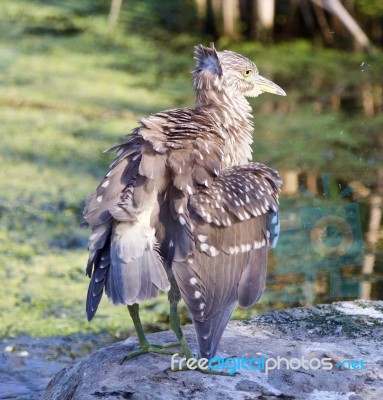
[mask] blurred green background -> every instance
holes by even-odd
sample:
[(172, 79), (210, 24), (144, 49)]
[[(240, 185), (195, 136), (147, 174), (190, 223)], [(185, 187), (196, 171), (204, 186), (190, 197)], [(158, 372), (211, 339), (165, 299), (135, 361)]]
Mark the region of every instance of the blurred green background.
[[(0, 280), (0, 337), (24, 335), (43, 336), (90, 332), (106, 332), (118, 338), (131, 331), (132, 325), (125, 307), (113, 307), (104, 299), (92, 324), (85, 321), (85, 302), (88, 280), (84, 275), (89, 231), (80, 229), (84, 202), (103, 176), (113, 157), (101, 152), (127, 135), (141, 116), (168, 108), (194, 106), (190, 72), (193, 68), (193, 45), (215, 41), (216, 48), (236, 50), (254, 60), (262, 74), (286, 90), (288, 97), (265, 95), (251, 101), (255, 116), (254, 159), (278, 168), (285, 181), (281, 207), (283, 217), (288, 219), (292, 210), (312, 206), (327, 190), (329, 199), (336, 199), (348, 185), (354, 190), (334, 202), (338, 205), (358, 203), (363, 233), (363, 258), (338, 265), (341, 275), (354, 282), (348, 290), (330, 294), (329, 272), (314, 274), (308, 287), (311, 293), (308, 297), (303, 275), (276, 273), (277, 259), (271, 254), (267, 289), (261, 303), (249, 310), (236, 310), (234, 318), (243, 318), (265, 310), (329, 301), (341, 298), (383, 298), (383, 245), (381, 219), (383, 188), (382, 139), (383, 121), (383, 6), (380, 0), (345, 0), (340, 13), (321, 8), (320, 1), (275, 0), (269, 23), (263, 1), (143, 0), (114, 1), (104, 0), (18, 0), (1, 2), (0, 9), (0, 250)], [(143, 305), (142, 319), (148, 332), (168, 328), (167, 301), (164, 295)], [(298, 281), (303, 283), (293, 301), (287, 302), (279, 295), (285, 286)], [(367, 36), (368, 42), (342, 22), (342, 10), (349, 13)], [(327, 188), (322, 181), (322, 173), (332, 174)], [(184, 307), (181, 311), (183, 322), (189, 320)], [(287, 221), (282, 218), (282, 234)]]

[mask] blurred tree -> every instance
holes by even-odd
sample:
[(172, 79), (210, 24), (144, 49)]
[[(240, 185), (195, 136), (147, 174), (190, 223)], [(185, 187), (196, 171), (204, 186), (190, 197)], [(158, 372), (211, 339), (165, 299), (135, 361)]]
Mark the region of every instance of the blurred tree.
[(234, 38), (238, 37), (239, 33), (239, 28), (238, 30), (239, 22), (239, 0), (222, 0), (221, 3), (223, 19), (223, 35), (229, 37)]
[(257, 38), (263, 41), (269, 40), (272, 36), (274, 26), (275, 12), (275, 0), (256, 0), (256, 9), (257, 25), (256, 23), (257, 31)]
[[(163, 28), (173, 32), (188, 32), (194, 23), (194, 29), (202, 28), (203, 33), (210, 35), (215, 39), (224, 37), (238, 41), (243, 37), (255, 39), (264, 43), (291, 40), (302, 37), (315, 40), (317, 44), (348, 49), (354, 43), (354, 50), (369, 50), (372, 46), (369, 36), (373, 39), (374, 43), (383, 46), (383, 2), (378, 0), (312, 0), (164, 0), (160, 2), (153, 0), (141, 1), (142, 5), (141, 9), (151, 9), (156, 13)], [(110, 0), (110, 9), (108, 19), (108, 24), (111, 29), (115, 26), (123, 4), (123, 0)], [(132, 6), (133, 1), (127, 3), (126, 10)], [(196, 19), (203, 22), (195, 25)], [(194, 8), (196, 12), (190, 12)]]
[(122, 0), (112, 0), (111, 5), (111, 6), (108, 18), (108, 25), (110, 29), (113, 29), (117, 22), (121, 8), (122, 2)]
[(240, 35), (240, 15), (239, 0), (195, 0), (200, 18), (205, 21), (205, 33), (211, 35), (215, 38), (223, 36), (233, 39), (238, 39)]
[[(312, 2), (321, 7), (325, 9), (329, 12), (333, 14), (338, 18), (351, 34), (355, 41), (362, 49), (367, 50), (371, 49), (371, 43), (367, 36), (359, 26), (355, 20), (346, 9), (339, 0), (312, 0)], [(321, 18), (320, 21), (325, 20), (325, 18)], [(327, 32), (327, 29), (324, 30)]]
[[(319, 38), (322, 43), (329, 46), (348, 47), (350, 34), (356, 44), (355, 49), (371, 50), (371, 42), (364, 30), (372, 34), (376, 42), (382, 42), (382, 28), (383, 2), (379, 0), (358, 0), (342, 2), (338, 0), (195, 0), (201, 18), (205, 20), (205, 33), (237, 39), (242, 35), (248, 38), (255, 38), (259, 41), (264, 42), (292, 39), (299, 37), (306, 37)], [(365, 23), (367, 18), (367, 22), (373, 21), (372, 25)]]
[[(383, 199), (383, 168), (379, 168), (377, 178), (378, 183), (369, 199), (370, 207), (370, 212), (368, 228), (366, 237), (367, 253), (365, 256), (362, 269), (362, 273), (368, 276), (373, 273), (376, 260), (377, 249), (379, 240), (383, 240), (383, 232), (381, 228), (382, 221)], [(371, 283), (366, 280), (362, 286), (361, 298), (366, 299), (371, 299), (371, 290), (372, 286)]]

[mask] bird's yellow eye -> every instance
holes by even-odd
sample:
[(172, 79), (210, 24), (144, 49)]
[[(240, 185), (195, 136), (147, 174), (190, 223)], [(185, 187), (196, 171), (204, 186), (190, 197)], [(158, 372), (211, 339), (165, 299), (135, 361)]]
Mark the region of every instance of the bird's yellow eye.
[(244, 77), (248, 77), (251, 76), (251, 75), (253, 71), (249, 69), (247, 70), (242, 71), (242, 73)]

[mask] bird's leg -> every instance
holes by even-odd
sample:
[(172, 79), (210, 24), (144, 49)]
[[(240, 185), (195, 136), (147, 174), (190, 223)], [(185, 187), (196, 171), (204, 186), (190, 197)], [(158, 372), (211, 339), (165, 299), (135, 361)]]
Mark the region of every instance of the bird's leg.
[(150, 344), (146, 338), (139, 315), (139, 304), (134, 304), (130, 306), (127, 306), (135, 328), (140, 345), (140, 349), (132, 352), (128, 354), (122, 359), (121, 364), (126, 361), (132, 358), (142, 354), (151, 353), (156, 353), (160, 354), (173, 355), (174, 352), (167, 350), (160, 345), (156, 345)]
[(186, 359), (193, 358), (194, 356), (185, 338), (181, 329), (180, 321), (178, 311), (178, 302), (174, 302), (172, 301), (170, 305), (170, 316), (169, 314), (170, 324), (172, 329), (176, 335), (179, 341), (178, 345), (181, 345), (184, 355)]
[(139, 306), (138, 304), (134, 304), (131, 306), (127, 306), (129, 312), (133, 322), (137, 335), (141, 348), (144, 348), (149, 347), (149, 343), (146, 338), (142, 325), (139, 315)]
[(168, 277), (171, 287), (168, 293), (168, 299), (170, 304), (170, 308), (169, 319), (170, 325), (176, 336), (179, 341), (178, 343), (171, 343), (164, 346), (171, 347), (175, 345), (180, 345), (182, 348), (184, 357), (188, 359), (194, 357), (194, 356), (185, 338), (181, 329), (180, 319), (178, 312), (178, 304), (181, 299), (181, 295), (177, 284), (171, 269), (169, 268), (167, 272), (168, 273)]

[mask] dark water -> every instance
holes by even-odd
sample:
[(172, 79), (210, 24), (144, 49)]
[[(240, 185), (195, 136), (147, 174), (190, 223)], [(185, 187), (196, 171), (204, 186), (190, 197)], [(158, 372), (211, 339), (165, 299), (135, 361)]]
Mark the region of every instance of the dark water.
[(86, 335), (71, 335), (60, 337), (32, 338), (27, 336), (16, 338), (0, 340), (1, 353), (0, 358), (0, 399), (35, 400), (40, 399), (48, 383), (53, 377), (57, 373), (64, 368), (76, 362), (100, 348), (112, 342), (110, 335), (96, 335), (88, 334)]
[(367, 201), (352, 201), (353, 197), (352, 189), (347, 186), (340, 189), (339, 193), (331, 194), (328, 187), (330, 176), (323, 175), (323, 193), (314, 196), (302, 188), (299, 200), (282, 201), (280, 210), (281, 228), (280, 237), (276, 248), (272, 250), (269, 266), (267, 287), (262, 301), (268, 304), (261, 308), (275, 309), (299, 305), (304, 305), (343, 300), (364, 299), (379, 300), (383, 299), (383, 252), (378, 248), (372, 249), (366, 240), (370, 216), (370, 207)]

